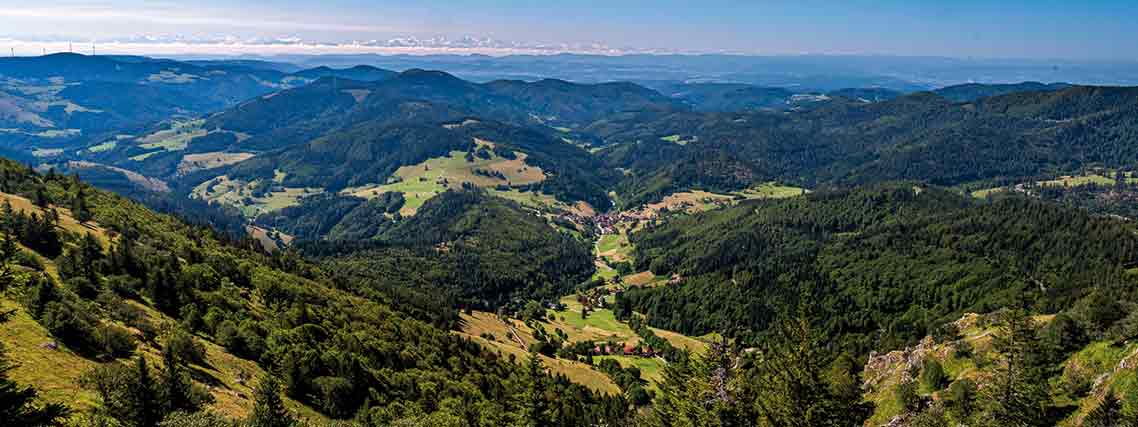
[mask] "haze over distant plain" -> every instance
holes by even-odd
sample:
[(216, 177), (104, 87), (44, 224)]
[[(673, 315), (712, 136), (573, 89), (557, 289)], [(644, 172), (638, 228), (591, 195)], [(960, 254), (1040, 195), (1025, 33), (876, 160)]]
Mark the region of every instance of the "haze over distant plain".
[(0, 48), (18, 49), (18, 55), (87, 48), (93, 41), (101, 53), (166, 54), (459, 53), (507, 54), (522, 53), (730, 53), (772, 55), (795, 54), (868, 54), (875, 55), (1130, 61), (1138, 60), (1138, 2), (1110, 0), (1079, 2), (1045, 0), (979, 1), (766, 1), (710, 0), (698, 2), (675, 0), (566, 0), (554, 3), (522, 0), (395, 1), (331, 0), (199, 1), (194, 4), (132, 0), (84, 0), (21, 2), (6, 0), (0, 3)]

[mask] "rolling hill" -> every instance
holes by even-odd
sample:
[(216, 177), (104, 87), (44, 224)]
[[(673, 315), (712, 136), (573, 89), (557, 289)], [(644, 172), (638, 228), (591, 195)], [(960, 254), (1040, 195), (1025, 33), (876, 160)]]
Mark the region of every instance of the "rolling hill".
[[(876, 103), (834, 103), (797, 114), (753, 113), (674, 113), (645, 121), (643, 117), (608, 122), (589, 129), (605, 140), (609, 147), (599, 153), (609, 165), (633, 172), (617, 187), (622, 199), (631, 206), (689, 188), (724, 191), (772, 180), (809, 187), (829, 184), (846, 185), (898, 180), (913, 180), (949, 186), (983, 182), (995, 182), (1076, 173), (1086, 166), (1127, 167), (1138, 159), (1126, 143), (1134, 132), (1133, 111), (1138, 100), (1133, 88), (1073, 87), (1056, 91), (1012, 93), (959, 104), (930, 93), (920, 93)], [(682, 145), (665, 140), (674, 136), (690, 142)]]

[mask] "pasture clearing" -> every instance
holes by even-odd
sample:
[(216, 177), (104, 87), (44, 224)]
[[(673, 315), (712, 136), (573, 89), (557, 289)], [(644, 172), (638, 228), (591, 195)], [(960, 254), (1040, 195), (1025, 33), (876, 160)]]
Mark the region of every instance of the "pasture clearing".
[[(459, 334), (478, 342), (486, 348), (496, 350), (506, 355), (515, 355), (515, 363), (523, 364), (529, 356), (526, 347), (533, 342), (532, 335), (533, 331), (522, 322), (510, 318), (509, 324), (498, 319), (496, 314), (476, 311), (469, 315), (461, 313), (461, 326)], [(539, 356), (546, 367), (554, 373), (564, 374), (572, 381), (590, 388), (595, 391), (612, 395), (619, 394), (620, 390), (612, 380), (602, 373), (581, 362), (543, 356)], [(553, 333), (555, 326), (545, 322), (544, 326), (548, 332)], [(517, 338), (510, 331), (511, 326), (517, 330)], [(492, 340), (484, 337), (492, 336)]]
[(299, 204), (302, 198), (313, 195), (324, 193), (322, 188), (308, 188), (278, 187), (259, 196), (254, 196), (254, 190), (257, 186), (261, 185), (259, 181), (247, 182), (240, 180), (232, 180), (227, 176), (220, 176), (200, 184), (192, 190), (191, 197), (206, 201), (226, 204), (236, 207), (248, 218), (254, 218), (262, 213), (270, 212)]
[(197, 171), (212, 169), (235, 164), (248, 159), (254, 157), (254, 153), (234, 152), (208, 152), (210, 153), (188, 154), (183, 157), (177, 168), (178, 175), (185, 175)]
[(641, 378), (648, 382), (647, 390), (657, 390), (657, 384), (663, 381), (663, 368), (667, 363), (663, 360), (659, 358), (651, 358), (628, 356), (612, 355), (594, 356), (594, 365), (605, 359), (613, 360), (619, 363), (624, 368), (634, 366), (639, 369)]
[[(433, 158), (421, 163), (398, 168), (388, 183), (381, 185), (369, 185), (344, 189), (343, 193), (369, 199), (388, 192), (403, 192), (406, 201), (400, 213), (405, 216), (412, 215), (427, 200), (449, 189), (460, 189), (465, 182), (481, 188), (494, 188), (501, 185), (526, 185), (543, 181), (547, 177), (540, 167), (526, 165), (526, 153), (515, 152), (515, 159), (508, 159), (493, 153), (486, 159), (476, 156), (471, 161), (467, 161), (465, 151), (452, 151), (449, 156)], [(538, 194), (527, 194), (513, 190), (498, 192), (521, 203), (537, 205), (557, 203), (551, 198), (545, 198)], [(476, 145), (492, 150), (494, 144), (487, 141), (475, 139)]]
[(672, 143), (683, 146), (698, 141), (698, 136), (687, 136), (676, 134), (659, 138), (663, 141)]
[(156, 149), (161, 149), (167, 151), (179, 151), (183, 150), (187, 147), (190, 140), (198, 137), (205, 136), (208, 132), (201, 127), (205, 124), (203, 119), (180, 122), (174, 122), (169, 129), (161, 130), (145, 136), (141, 138), (137, 141), (139, 147), (147, 150)]

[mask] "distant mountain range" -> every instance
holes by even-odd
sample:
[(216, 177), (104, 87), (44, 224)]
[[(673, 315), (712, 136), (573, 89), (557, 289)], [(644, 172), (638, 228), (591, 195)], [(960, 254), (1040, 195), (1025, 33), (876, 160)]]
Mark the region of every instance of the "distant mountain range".
[[(440, 190), (467, 183), (504, 192), (535, 191), (567, 206), (584, 201), (598, 211), (656, 201), (670, 194), (694, 189), (731, 192), (772, 180), (809, 188), (904, 179), (943, 185), (995, 184), (1077, 171), (1088, 165), (1119, 166), (1138, 162), (1138, 156), (1121, 143), (1132, 132), (1135, 103), (1132, 89), (1028, 82), (996, 85), (966, 84), (911, 94), (881, 87), (856, 87), (823, 91), (729, 83), (650, 82), (651, 88), (627, 82), (586, 84), (554, 79), (472, 82), (441, 71), (414, 69), (398, 72), (367, 66), (340, 68), (318, 67), (284, 73), (276, 63), (237, 60), (181, 62), (137, 57), (54, 56), (0, 60), (5, 87), (4, 145), (12, 156), (100, 175), (97, 181), (115, 188), (169, 189), (175, 197), (194, 197), (233, 206), (249, 218), (302, 203), (303, 196), (322, 193), (372, 197), (391, 190), (427, 199)], [(424, 182), (417, 191), (397, 182), (406, 178)], [(429, 174), (408, 172), (410, 167), (428, 168), (449, 167)], [(121, 173), (118, 184), (108, 178)]]
[(307, 67), (324, 65), (342, 67), (364, 64), (395, 70), (418, 68), (443, 70), (469, 80), (482, 82), (503, 79), (526, 79), (555, 78), (580, 82), (630, 81), (653, 86), (650, 82), (740, 83), (766, 87), (782, 87), (802, 91), (831, 91), (850, 87), (861, 88), (878, 87), (904, 92), (909, 92), (968, 83), (994, 84), (1025, 81), (1076, 82), (1081, 84), (1123, 86), (1138, 84), (1138, 63), (1123, 61), (1109, 62), (1095, 61), (1036, 60), (855, 55), (794, 55), (752, 56), (713, 54), (691, 55), (586, 55), (582, 54), (489, 56), (483, 55), (294, 55), (257, 58), (295, 63)]
[(129, 56), (87, 56), (75, 54), (54, 54), (41, 57), (0, 58), (0, 128), (14, 145), (31, 145), (37, 147), (62, 147), (73, 141), (89, 141), (106, 133), (129, 134), (138, 132), (154, 122), (175, 118), (193, 117), (225, 108), (250, 98), (309, 83), (321, 77), (336, 77), (378, 81), (395, 73), (371, 67), (359, 67), (338, 70), (322, 67), (290, 73), (275, 64), (253, 61), (202, 61), (186, 62)]

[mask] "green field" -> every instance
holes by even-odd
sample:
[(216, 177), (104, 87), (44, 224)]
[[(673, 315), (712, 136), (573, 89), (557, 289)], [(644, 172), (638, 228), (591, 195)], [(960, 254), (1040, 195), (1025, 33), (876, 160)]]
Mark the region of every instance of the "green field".
[(617, 234), (610, 234), (601, 236), (597, 243), (597, 252), (606, 252), (618, 249), (621, 245), (621, 235)]
[(1092, 184), (1105, 185), (1114, 185), (1117, 180), (1099, 175), (1083, 175), (1079, 176), (1063, 176), (1053, 180), (1039, 181), (1036, 183), (1041, 186), (1057, 186), (1072, 187)]
[(620, 338), (625, 339), (636, 337), (635, 333), (628, 325), (617, 320), (613, 312), (607, 309), (600, 309), (590, 312), (586, 319), (582, 319), (580, 314), (582, 307), (577, 301), (575, 296), (567, 296), (561, 299), (561, 302), (567, 306), (567, 310), (564, 312), (549, 311), (548, 315), (551, 316), (563, 317), (566, 324), (578, 329), (594, 328), (607, 332), (608, 335), (614, 335)]
[[(464, 151), (452, 151), (449, 156), (430, 159), (415, 165), (400, 167), (395, 173), (391, 182), (381, 185), (369, 185), (344, 189), (344, 193), (366, 198), (373, 198), (387, 192), (403, 192), (406, 202), (400, 213), (405, 216), (412, 215), (427, 200), (447, 190), (460, 188), (465, 181), (483, 188), (492, 188), (502, 184), (521, 185), (539, 182), (545, 180), (545, 174), (540, 168), (525, 164), (526, 155), (518, 152), (515, 159), (508, 159), (493, 155), (488, 159), (475, 157), (474, 161), (466, 162)], [(498, 193), (503, 196), (527, 204), (537, 205), (553, 199), (527, 193), (511, 191)], [(502, 174), (506, 179), (478, 175), (474, 171), (478, 169), (496, 171)], [(478, 141), (479, 145), (492, 147), (493, 143)]]
[(116, 141), (111, 140), (87, 148), (87, 152), (96, 153), (103, 152), (113, 150), (117, 145)]
[(747, 189), (737, 193), (749, 198), (785, 198), (798, 196), (810, 192), (802, 188), (783, 185), (773, 182), (768, 182)]
[(37, 158), (52, 157), (62, 154), (64, 150), (59, 148), (47, 149), (36, 148), (32, 151), (32, 155)]
[(185, 150), (190, 140), (198, 137), (205, 136), (208, 132), (202, 128), (204, 120), (199, 119), (195, 120), (175, 123), (168, 129), (155, 132), (138, 140), (139, 147), (146, 149), (161, 149), (167, 151), (178, 151)]
[[(1093, 184), (1103, 186), (1111, 186), (1116, 184), (1116, 180), (1107, 176), (1114, 176), (1115, 172), (1110, 169), (1101, 173), (1086, 173), (1081, 175), (1067, 176), (1061, 176), (1057, 178), (1049, 180), (1036, 181), (1034, 184), (1041, 187), (1076, 187)], [(998, 193), (1009, 191), (1013, 186), (1008, 186), (994, 187), (971, 191), (970, 195), (975, 198), (986, 198), (991, 195)], [(1124, 180), (1129, 184), (1133, 184), (1138, 183), (1138, 179), (1133, 172), (1126, 172)]]
[(686, 145), (690, 143), (698, 141), (698, 138), (694, 136), (686, 137), (676, 134), (674, 135), (667, 136), (660, 138), (661, 140), (679, 145)]
[(617, 361), (623, 367), (635, 366), (640, 370), (641, 378), (648, 382), (647, 390), (656, 390), (656, 384), (660, 383), (663, 379), (663, 369), (666, 364), (666, 362), (658, 358), (650, 358), (627, 356), (596, 356), (594, 359), (594, 364), (598, 363), (602, 360), (609, 359)]
[(558, 208), (565, 209), (569, 207), (566, 204), (557, 200), (552, 196), (543, 193), (532, 191), (528, 192), (524, 192), (514, 189), (507, 191), (503, 191), (492, 189), (488, 191), (495, 196), (514, 201), (525, 206), (537, 208)]
[(607, 281), (614, 279), (618, 276), (618, 272), (614, 269), (610, 267), (606, 264), (602, 262), (598, 262), (596, 271), (592, 277), (592, 279), (601, 279)]
[(144, 161), (150, 157), (157, 154), (161, 152), (162, 151), (152, 151), (154, 152), (150, 152), (130, 157), (130, 160), (135, 161), (140, 161), (138, 162)]
[(287, 187), (279, 191), (272, 191), (261, 197), (254, 197), (252, 190), (257, 183), (231, 180), (225, 175), (205, 182), (195, 187), (191, 193), (191, 197), (212, 202), (218, 202), (238, 208), (246, 217), (253, 218), (260, 214), (298, 205), (301, 198), (321, 193), (325, 190), (318, 188), (295, 188)]

